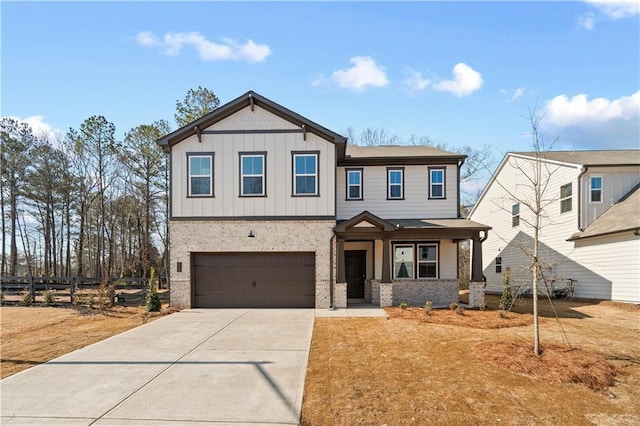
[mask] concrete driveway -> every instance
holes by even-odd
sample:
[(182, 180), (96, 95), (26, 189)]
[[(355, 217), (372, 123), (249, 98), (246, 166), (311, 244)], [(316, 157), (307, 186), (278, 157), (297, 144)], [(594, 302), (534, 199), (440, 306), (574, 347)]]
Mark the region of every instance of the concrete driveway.
[(0, 381), (1, 403), (0, 410), (2, 424), (93, 425), (238, 424), (299, 424), (304, 382), (314, 320), (314, 309), (255, 310), (251, 309), (192, 309), (179, 312), (17, 374)]

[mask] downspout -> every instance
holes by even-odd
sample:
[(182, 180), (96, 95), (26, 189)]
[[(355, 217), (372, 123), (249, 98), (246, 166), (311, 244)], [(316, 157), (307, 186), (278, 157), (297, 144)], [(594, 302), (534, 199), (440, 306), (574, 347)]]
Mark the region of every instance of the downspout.
[(460, 202), (461, 204), (460, 195), (460, 180), (461, 168), (464, 163), (464, 159), (463, 159), (458, 162), (457, 181), (457, 217), (461, 219), (461, 207)]
[(577, 221), (577, 227), (580, 232), (584, 232), (584, 228), (582, 226), (582, 214), (581, 216), (582, 208), (581, 200), (582, 188), (581, 181), (582, 177), (586, 174), (588, 170), (588, 166), (583, 166), (581, 172), (578, 177), (577, 181), (578, 185), (578, 197), (577, 204), (578, 202)]

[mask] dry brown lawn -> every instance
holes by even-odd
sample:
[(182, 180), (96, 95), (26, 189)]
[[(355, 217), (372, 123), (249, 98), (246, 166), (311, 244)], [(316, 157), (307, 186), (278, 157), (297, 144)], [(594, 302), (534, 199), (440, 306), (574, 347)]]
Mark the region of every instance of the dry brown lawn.
[(0, 378), (6, 377), (26, 369), (102, 340), (143, 324), (167, 313), (176, 311), (165, 307), (161, 313), (147, 313), (143, 307), (116, 307), (104, 310), (71, 307), (67, 305), (66, 307), (36, 307), (4, 306), (0, 307)]
[(533, 357), (531, 300), (520, 299), (506, 319), (496, 313), (498, 299), (490, 295), (487, 311), (466, 310), (462, 316), (448, 310), (436, 310), (427, 316), (421, 308), (389, 308), (390, 318), (316, 318), (304, 394), (302, 424), (307, 425), (505, 424), (640, 425), (640, 310), (637, 306), (604, 302), (558, 300), (554, 305), (560, 319), (556, 320), (551, 306), (546, 300), (540, 303), (540, 320), (543, 355), (539, 358)]

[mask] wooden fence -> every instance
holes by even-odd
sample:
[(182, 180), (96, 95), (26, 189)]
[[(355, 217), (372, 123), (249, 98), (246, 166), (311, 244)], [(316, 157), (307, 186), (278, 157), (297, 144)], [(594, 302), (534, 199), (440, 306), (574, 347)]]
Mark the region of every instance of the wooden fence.
[(37, 295), (42, 295), (44, 291), (67, 291), (71, 302), (73, 303), (76, 291), (91, 289), (98, 289), (106, 280), (110, 286), (113, 286), (118, 301), (124, 301), (124, 296), (119, 295), (118, 290), (141, 290), (145, 295), (149, 287), (149, 278), (134, 277), (116, 278), (74, 277), (54, 277), (22, 276), (0, 276), (0, 289), (3, 294), (20, 293), (29, 292), (32, 302), (35, 302)]

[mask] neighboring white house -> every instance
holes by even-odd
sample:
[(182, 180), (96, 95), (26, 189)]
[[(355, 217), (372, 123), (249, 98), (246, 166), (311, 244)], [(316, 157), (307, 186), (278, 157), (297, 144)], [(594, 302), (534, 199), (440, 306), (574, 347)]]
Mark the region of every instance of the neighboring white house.
[[(345, 307), (350, 299), (386, 306), (403, 302), (422, 305), (429, 299), (436, 305), (458, 301), (458, 243), (470, 239), (480, 242), (488, 227), (459, 217), (459, 171), (466, 156), (423, 146), (365, 147), (349, 146), (345, 138), (254, 92), (249, 92), (157, 141), (170, 156), (170, 284), (172, 305), (183, 307)], [(472, 279), (481, 280), (481, 244), (476, 244), (474, 255), (477, 260)]]
[(525, 206), (535, 198), (531, 183), (536, 163), (541, 166), (545, 191), (542, 198), (545, 206), (540, 234), (540, 260), (546, 276), (551, 278), (556, 286), (564, 286), (567, 280), (575, 280), (575, 297), (640, 302), (640, 150), (613, 150), (609, 151), (563, 151), (541, 152), (516, 152), (507, 154), (495, 172), (469, 216), (472, 220), (491, 225), (492, 229), (483, 245), (483, 261), (487, 292), (500, 292), (503, 288), (503, 272), (507, 266), (512, 270), (511, 283), (526, 290), (531, 288), (530, 266), (533, 243), (532, 212)]

